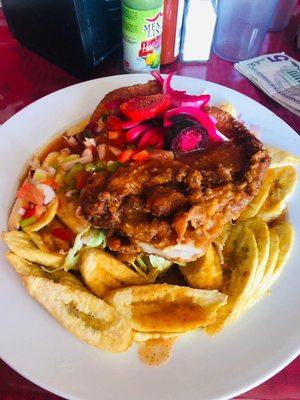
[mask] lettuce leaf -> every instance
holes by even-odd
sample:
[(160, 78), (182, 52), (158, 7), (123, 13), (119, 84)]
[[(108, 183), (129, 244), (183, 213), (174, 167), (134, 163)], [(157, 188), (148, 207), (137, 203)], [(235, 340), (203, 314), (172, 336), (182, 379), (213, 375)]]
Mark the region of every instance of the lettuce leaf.
[(149, 255), (149, 261), (152, 267), (153, 268), (157, 269), (160, 273), (162, 273), (168, 269), (170, 268), (173, 263), (170, 261), (158, 256), (154, 255)]
[(79, 253), (83, 246), (90, 247), (102, 247), (102, 248), (106, 247), (106, 239), (105, 232), (101, 230), (89, 226), (76, 236), (73, 246), (69, 251), (65, 260), (64, 265), (64, 270), (76, 269), (78, 265), (79, 261)]
[(156, 277), (162, 274), (166, 271), (172, 266), (173, 262), (169, 261), (164, 258), (154, 255), (142, 254), (144, 255), (136, 257), (134, 261), (130, 266), (134, 268), (138, 273), (150, 281), (155, 281)]

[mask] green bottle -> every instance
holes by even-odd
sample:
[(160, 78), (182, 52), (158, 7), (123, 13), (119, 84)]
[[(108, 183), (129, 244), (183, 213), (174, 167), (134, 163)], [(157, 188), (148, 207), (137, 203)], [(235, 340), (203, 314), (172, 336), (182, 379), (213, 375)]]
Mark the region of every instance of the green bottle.
[(158, 70), (160, 65), (161, 38), (163, 18), (163, 0), (122, 0), (122, 13), (123, 35), (123, 59), (124, 69), (128, 72), (148, 72)]

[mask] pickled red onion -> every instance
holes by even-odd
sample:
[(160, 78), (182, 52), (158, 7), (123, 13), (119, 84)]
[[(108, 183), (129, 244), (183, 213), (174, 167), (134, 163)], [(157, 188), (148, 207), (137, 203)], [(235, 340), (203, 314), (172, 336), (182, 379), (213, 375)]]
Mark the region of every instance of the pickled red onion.
[(151, 74), (162, 86), (164, 81), (164, 80), (160, 73), (157, 71), (152, 71)]
[(129, 129), (136, 126), (140, 124), (140, 121), (129, 121), (131, 120), (124, 122), (122, 128), (125, 129)]
[(138, 150), (142, 150), (147, 148), (151, 146), (159, 146), (156, 148), (160, 148), (163, 144), (164, 131), (163, 128), (155, 127), (154, 127), (150, 129), (145, 133), (144, 134), (137, 147)]
[(162, 85), (162, 90), (163, 94), (167, 94), (171, 97), (172, 101), (175, 106), (203, 107), (208, 103), (210, 99), (210, 95), (206, 94), (196, 95), (192, 95), (188, 94), (184, 91), (176, 90), (171, 87), (171, 80), (174, 74), (175, 73), (169, 73), (165, 79), (161, 78), (163, 77), (156, 71), (151, 73), (157, 81)]
[(136, 126), (135, 126), (130, 129), (125, 133), (126, 141), (127, 143), (131, 144), (135, 142), (136, 140), (152, 127), (150, 124), (141, 124)]

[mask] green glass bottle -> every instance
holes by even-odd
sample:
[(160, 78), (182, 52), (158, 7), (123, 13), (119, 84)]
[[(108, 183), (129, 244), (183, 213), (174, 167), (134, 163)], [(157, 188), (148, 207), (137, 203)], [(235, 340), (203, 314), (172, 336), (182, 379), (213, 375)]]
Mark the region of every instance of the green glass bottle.
[(163, 18), (163, 0), (122, 0), (123, 45), (123, 57), (124, 69), (128, 72), (148, 72), (159, 69), (160, 63), (161, 38)]

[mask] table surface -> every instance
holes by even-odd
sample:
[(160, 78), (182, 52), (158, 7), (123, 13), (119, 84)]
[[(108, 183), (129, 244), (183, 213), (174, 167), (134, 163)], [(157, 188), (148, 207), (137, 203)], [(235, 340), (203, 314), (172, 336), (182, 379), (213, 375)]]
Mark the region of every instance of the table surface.
[[(79, 82), (79, 80), (71, 75), (20, 45), (14, 38), (9, 30), (1, 8), (0, 9), (0, 124), (2, 124), (9, 118), (28, 104), (54, 91)], [(212, 54), (210, 60), (206, 63), (183, 63), (179, 61), (162, 68), (162, 72), (168, 72), (175, 71), (178, 75), (195, 77), (218, 83), (236, 90), (254, 99), (268, 108), (290, 125), (296, 132), (300, 133), (300, 118), (278, 104), (268, 97), (234, 69), (233, 64), (223, 60)], [(237, 397), (238, 399), (283, 400), (295, 399), (300, 400), (300, 356), (296, 360), (270, 380), (250, 391)], [(0, 360), (0, 400), (54, 400), (60, 398), (40, 388), (19, 375)], [(288, 27), (285, 31), (267, 34), (261, 49), (261, 54), (284, 51), (299, 61), (300, 53), (295, 46), (295, 35), (300, 26), (300, 5), (295, 11)], [(120, 52), (117, 52), (99, 66), (93, 78), (124, 73), (122, 69), (122, 57)]]

